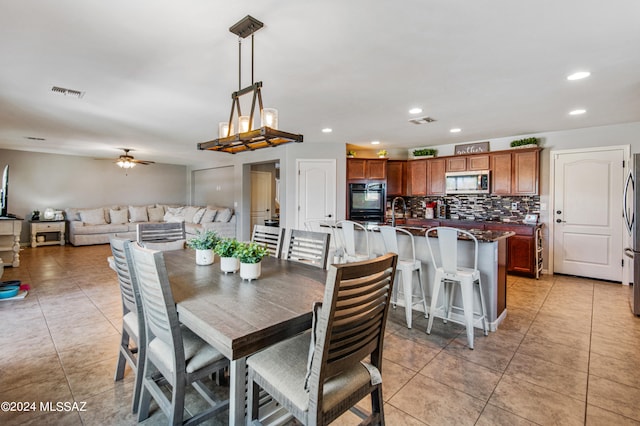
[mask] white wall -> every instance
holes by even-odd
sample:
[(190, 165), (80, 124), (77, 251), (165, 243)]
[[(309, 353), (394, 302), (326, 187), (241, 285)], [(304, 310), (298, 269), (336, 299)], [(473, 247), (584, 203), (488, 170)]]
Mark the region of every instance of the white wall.
[[(97, 207), (107, 205), (138, 205), (156, 203), (185, 203), (187, 191), (187, 175), (185, 166), (157, 164), (147, 166), (139, 165), (126, 173), (112, 162), (83, 157), (38, 153), (0, 149), (0, 168), (9, 163), (10, 168), (9, 185), (9, 212), (29, 220), (32, 211), (37, 209), (41, 211), (49, 207), (62, 210), (69, 207)], [(28, 221), (23, 226), (21, 241), (28, 242)]]

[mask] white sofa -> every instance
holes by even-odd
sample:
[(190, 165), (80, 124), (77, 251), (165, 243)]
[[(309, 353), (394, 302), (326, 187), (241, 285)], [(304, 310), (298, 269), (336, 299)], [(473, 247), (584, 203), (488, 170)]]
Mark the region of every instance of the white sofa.
[(221, 237), (236, 237), (236, 217), (232, 208), (213, 206), (183, 206), (156, 204), (141, 206), (110, 206), (95, 208), (65, 208), (66, 219), (68, 223), (68, 241), (75, 246), (101, 244), (109, 243), (109, 238), (115, 234), (124, 237), (135, 239), (137, 224), (141, 222), (185, 222), (185, 227), (187, 240), (204, 230), (213, 230)]

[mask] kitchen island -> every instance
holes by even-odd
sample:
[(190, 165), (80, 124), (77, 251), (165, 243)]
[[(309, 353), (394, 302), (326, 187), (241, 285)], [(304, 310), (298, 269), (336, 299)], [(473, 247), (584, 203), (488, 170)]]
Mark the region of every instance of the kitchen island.
[[(508, 231), (473, 229), (468, 229), (478, 240), (478, 267), (481, 277), (490, 331), (495, 331), (506, 316), (506, 281), (507, 239), (515, 233)], [(425, 237), (427, 228), (407, 226), (398, 226), (409, 231), (414, 237), (416, 252), (416, 258), (422, 262), (422, 270), (423, 282), (428, 307), (430, 304), (430, 295), (432, 294), (435, 272)], [(459, 261), (465, 266), (473, 267), (473, 240), (459, 238), (458, 243)], [(386, 252), (380, 233), (375, 231), (378, 225), (369, 223), (367, 227), (374, 232), (369, 233), (370, 250), (373, 254), (378, 255)], [(400, 254), (410, 253), (410, 237), (404, 234), (398, 234)], [(440, 257), (436, 237), (432, 237), (431, 244), (437, 263)], [(364, 236), (356, 233), (356, 245), (364, 247)], [(454, 310), (452, 314), (452, 320), (462, 320), (462, 313)], [(461, 306), (459, 291), (453, 305)], [(403, 305), (400, 297), (397, 304)], [(421, 309), (421, 305), (416, 305), (416, 309)], [(418, 289), (416, 284), (413, 289)]]

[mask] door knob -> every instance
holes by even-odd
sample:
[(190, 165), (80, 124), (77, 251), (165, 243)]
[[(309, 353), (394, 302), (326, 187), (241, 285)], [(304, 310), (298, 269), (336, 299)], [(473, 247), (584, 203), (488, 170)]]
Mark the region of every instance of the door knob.
[(332, 214), (329, 214), (324, 217), (326, 217), (331, 218), (332, 216)]
[(556, 213), (558, 214), (562, 214), (562, 211), (561, 210), (557, 210)]
[(563, 223), (564, 221), (560, 219), (556, 219), (556, 223)]

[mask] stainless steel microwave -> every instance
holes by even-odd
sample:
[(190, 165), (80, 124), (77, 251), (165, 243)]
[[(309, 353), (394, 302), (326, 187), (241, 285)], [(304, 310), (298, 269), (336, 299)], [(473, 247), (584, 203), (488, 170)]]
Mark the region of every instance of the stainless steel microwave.
[(446, 172), (445, 176), (446, 186), (446, 194), (474, 194), (490, 193), (490, 172), (487, 170), (485, 171)]

